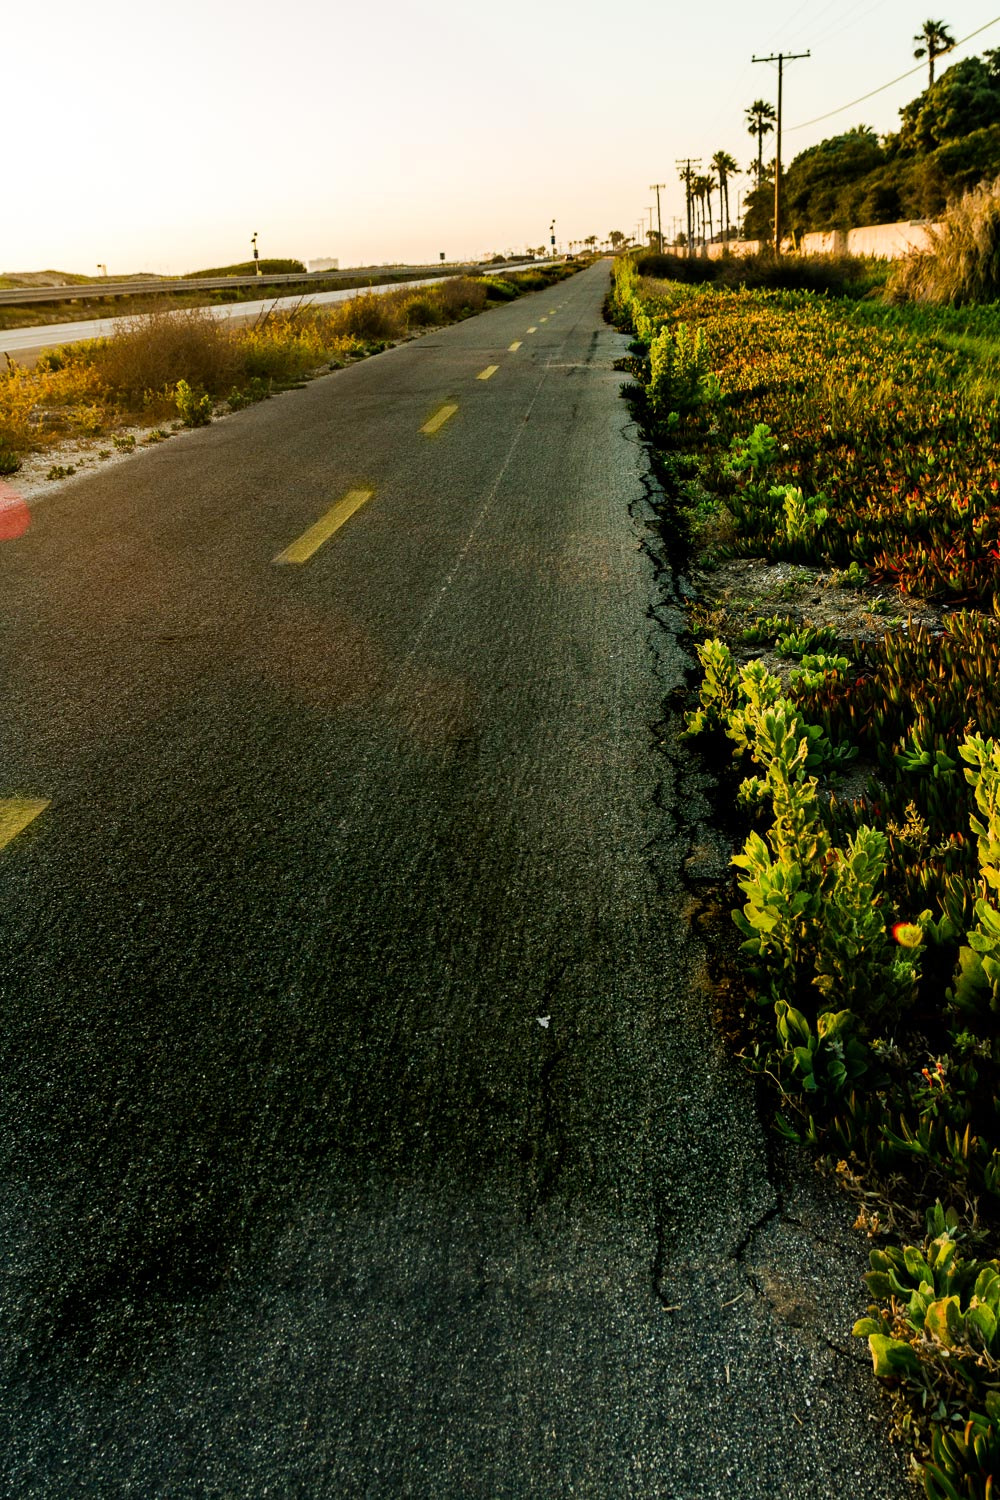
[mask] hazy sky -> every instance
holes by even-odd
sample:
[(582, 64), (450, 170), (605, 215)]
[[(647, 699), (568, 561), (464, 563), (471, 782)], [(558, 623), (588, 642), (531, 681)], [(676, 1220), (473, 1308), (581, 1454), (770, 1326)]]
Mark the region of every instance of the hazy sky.
[[(101, 7), (51, 0), (47, 6), (8, 6), (4, 26), (4, 103), (7, 126), (0, 267), (9, 271), (55, 268), (84, 272), (185, 271), (247, 259), (255, 229), (262, 255), (337, 256), (342, 265), (461, 257), (543, 244), (554, 217), (559, 244), (616, 229), (631, 234), (661, 181), (665, 232), (684, 208), (675, 159), (728, 150), (744, 169), (756, 153), (743, 114), (754, 98), (776, 99), (776, 67), (751, 63), (752, 54), (811, 50), (812, 58), (785, 67), (785, 162), (808, 145), (862, 122), (883, 133), (898, 124), (898, 108), (923, 87), (925, 71), (830, 119), (793, 130), (916, 67), (911, 39), (928, 15), (946, 22), (957, 39), (992, 21), (997, 0), (966, 0), (937, 9), (909, 0), (706, 0), (681, 6), (660, 0), (508, 0), (498, 3), (306, 0), (285, 7), (270, 0), (105, 0)], [(999, 23), (938, 64), (938, 68), (1000, 43)]]

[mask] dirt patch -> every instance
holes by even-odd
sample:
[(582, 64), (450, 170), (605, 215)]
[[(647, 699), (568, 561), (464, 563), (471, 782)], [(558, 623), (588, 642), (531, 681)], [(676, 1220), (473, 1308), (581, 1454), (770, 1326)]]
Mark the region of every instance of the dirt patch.
[(42, 451), (36, 451), (25, 455), (18, 471), (5, 482), (24, 500), (33, 503), (55, 491), (68, 481), (80, 475), (124, 462), (170, 438), (184, 435), (188, 430), (177, 424), (166, 427), (135, 426), (116, 428), (113, 434), (93, 437), (67, 438), (50, 444)]
[(875, 643), (892, 631), (908, 631), (919, 625), (938, 632), (947, 611), (925, 600), (878, 587), (849, 585), (840, 571), (750, 557), (728, 560), (709, 567), (693, 569), (690, 580), (696, 596), (691, 606), (691, 620), (699, 635), (719, 635), (728, 641), (739, 660), (769, 656), (765, 647), (739, 644), (739, 635), (761, 617), (788, 616), (796, 626), (833, 627), (842, 642)]

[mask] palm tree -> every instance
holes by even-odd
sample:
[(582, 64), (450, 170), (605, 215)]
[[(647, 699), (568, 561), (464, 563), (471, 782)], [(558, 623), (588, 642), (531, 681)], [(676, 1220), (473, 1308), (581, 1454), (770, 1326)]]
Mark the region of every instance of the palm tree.
[(774, 106), (762, 100), (756, 100), (745, 112), (748, 125), (748, 133), (757, 138), (757, 162), (756, 166), (757, 182), (759, 184), (763, 168), (763, 139), (765, 134), (775, 129), (776, 113)]
[(724, 240), (728, 242), (729, 228), (729, 219), (728, 180), (729, 176), (738, 173), (738, 164), (730, 153), (719, 150), (712, 156), (711, 165), (716, 174), (720, 196), (720, 226), (724, 225), (723, 232)]
[(920, 44), (914, 52), (914, 58), (920, 59), (927, 55), (929, 67), (929, 75), (928, 88), (934, 84), (934, 64), (937, 57), (953, 49), (956, 43), (943, 21), (925, 20), (921, 31), (912, 39)]
[(626, 241), (626, 236), (619, 230), (614, 230), (609, 232), (609, 238), (612, 249), (617, 251)]

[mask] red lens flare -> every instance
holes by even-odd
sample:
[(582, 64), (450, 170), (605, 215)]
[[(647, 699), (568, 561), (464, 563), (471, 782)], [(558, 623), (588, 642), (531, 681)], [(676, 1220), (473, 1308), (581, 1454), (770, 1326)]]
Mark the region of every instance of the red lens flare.
[(30, 513), (26, 503), (17, 491), (0, 480), (0, 541), (16, 539), (26, 532), (30, 524)]

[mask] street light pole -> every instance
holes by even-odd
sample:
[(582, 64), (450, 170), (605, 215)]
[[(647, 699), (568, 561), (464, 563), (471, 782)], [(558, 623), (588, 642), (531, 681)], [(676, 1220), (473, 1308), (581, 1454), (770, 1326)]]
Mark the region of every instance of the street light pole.
[(253, 250), (253, 256), (255, 268), (255, 275), (259, 276), (263, 274), (260, 267), (257, 243), (258, 233), (254, 231), (251, 238), (251, 242)]

